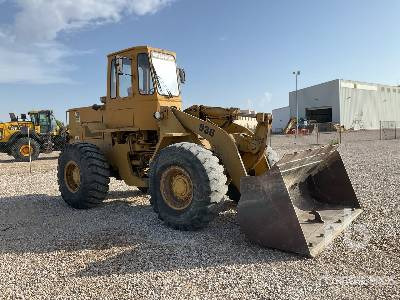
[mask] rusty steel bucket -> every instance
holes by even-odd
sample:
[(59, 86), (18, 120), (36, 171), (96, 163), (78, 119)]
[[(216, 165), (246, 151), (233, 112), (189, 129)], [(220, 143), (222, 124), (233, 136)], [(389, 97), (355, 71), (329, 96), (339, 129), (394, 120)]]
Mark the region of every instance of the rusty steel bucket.
[(250, 240), (269, 248), (273, 248), (296, 253), (306, 256), (315, 257), (357, 217), (362, 211), (336, 146), (329, 145), (321, 148), (285, 155), (276, 165), (263, 175), (243, 177), (241, 181), (241, 198), (238, 205), (238, 219), (242, 230)]

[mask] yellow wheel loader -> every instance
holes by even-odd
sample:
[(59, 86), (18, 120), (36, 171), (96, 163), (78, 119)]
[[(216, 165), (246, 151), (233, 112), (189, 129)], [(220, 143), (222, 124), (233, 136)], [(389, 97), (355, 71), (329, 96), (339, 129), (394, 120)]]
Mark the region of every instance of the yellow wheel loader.
[(267, 147), (267, 137), (271, 129), (272, 115), (265, 113), (257, 114), (257, 126), (254, 132), (234, 122), (240, 117), (240, 109), (201, 106), (195, 105), (183, 110), (179, 84), (185, 82), (185, 71), (177, 67), (175, 53), (146, 46), (138, 46), (108, 55), (107, 96), (101, 98), (102, 104), (69, 110), (69, 142), (59, 157), (58, 168), (58, 182), (62, 197), (70, 206), (80, 209), (92, 208), (100, 205), (108, 193), (110, 176), (123, 180), (127, 184), (149, 192), (151, 205), (162, 221), (167, 225), (180, 230), (195, 230), (205, 227), (223, 208), (228, 195), (237, 202), (239, 224), (249, 240), (264, 246), (293, 252), (308, 256), (315, 256), (362, 211), (336, 147), (328, 146), (287, 155), (278, 161), (273, 151)]
[(65, 145), (67, 133), (65, 128), (62, 123), (56, 120), (51, 110), (42, 110), (38, 111), (31, 111), (27, 114), (31, 120), (27, 120), (26, 114), (22, 114), (19, 119), (14, 113), (10, 113), (10, 122), (0, 123), (0, 151), (14, 157), (16, 161), (20, 161), (24, 162), (37, 159), (40, 153), (49, 153), (53, 151), (61, 151)]

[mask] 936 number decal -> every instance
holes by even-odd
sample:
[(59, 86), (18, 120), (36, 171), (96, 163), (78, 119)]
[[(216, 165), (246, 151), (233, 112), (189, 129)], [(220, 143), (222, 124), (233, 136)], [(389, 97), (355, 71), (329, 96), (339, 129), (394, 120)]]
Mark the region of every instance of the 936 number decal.
[(200, 132), (203, 132), (208, 135), (212, 137), (214, 136), (215, 132), (215, 130), (204, 124), (200, 124), (199, 129)]

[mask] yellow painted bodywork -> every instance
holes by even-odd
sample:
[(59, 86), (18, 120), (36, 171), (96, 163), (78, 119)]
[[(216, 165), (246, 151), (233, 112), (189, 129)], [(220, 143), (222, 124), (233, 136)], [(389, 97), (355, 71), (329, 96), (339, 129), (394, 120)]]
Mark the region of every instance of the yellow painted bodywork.
[[(176, 56), (174, 52), (145, 46), (139, 46), (112, 53), (107, 58), (107, 95), (101, 99), (103, 104), (68, 110), (69, 120), (70, 143), (87, 142), (97, 145), (104, 154), (110, 164), (113, 175), (123, 180), (129, 185), (147, 187), (147, 174), (150, 162), (160, 150), (172, 144), (180, 142), (189, 142), (198, 144), (213, 151), (220, 159), (227, 171), (228, 177), (239, 190), (240, 178), (247, 175), (249, 171), (254, 171), (258, 174), (266, 171), (269, 167), (264, 154), (268, 132), (272, 121), (272, 116), (260, 114), (260, 119), (255, 133), (232, 122), (240, 115), (240, 110), (233, 108), (228, 109), (215, 107), (194, 106), (182, 112), (182, 101), (181, 96), (172, 97), (160, 95), (156, 86), (154, 94), (141, 96), (138, 85), (137, 58), (139, 53), (146, 53), (150, 57), (151, 52), (155, 51)], [(121, 97), (117, 94), (115, 98), (111, 98), (112, 61), (122, 57), (132, 59), (131, 94), (127, 97)], [(154, 116), (155, 111), (163, 116), (157, 120)], [(214, 132), (212, 136), (206, 132), (210, 130)], [(119, 89), (119, 79), (117, 79), (117, 92)]]
[(0, 142), (5, 143), (7, 143), (13, 135), (19, 132), (24, 127), (29, 128), (32, 132), (37, 130), (35, 126), (30, 122), (29, 121), (25, 121), (25, 122), (20, 121), (18, 122), (12, 122), (0, 123)]
[[(39, 114), (43, 113), (48, 114), (53, 118), (52, 111), (48, 110), (43, 110), (39, 111), (31, 111), (27, 113), (32, 120), (22, 120), (0, 123), (0, 151), (5, 152), (10, 154), (13, 146), (18, 139), (19, 134), (22, 130), (24, 131), (23, 136), (27, 136), (27, 129), (29, 129), (31, 136), (36, 135), (36, 137), (41, 135), (41, 126), (33, 122), (33, 117), (38, 121)], [(60, 136), (61, 134), (62, 128), (58, 125), (53, 128), (51, 132), (45, 132), (53, 136)]]

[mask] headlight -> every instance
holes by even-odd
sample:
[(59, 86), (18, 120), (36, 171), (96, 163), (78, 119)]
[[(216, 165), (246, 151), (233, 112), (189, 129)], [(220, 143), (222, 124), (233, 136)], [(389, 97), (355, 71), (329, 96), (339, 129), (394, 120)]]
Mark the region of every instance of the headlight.
[(158, 120), (162, 119), (162, 114), (158, 111), (156, 111), (153, 116), (154, 116), (155, 119)]

